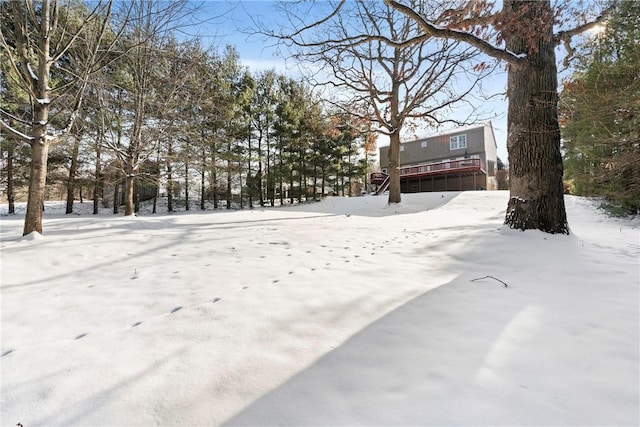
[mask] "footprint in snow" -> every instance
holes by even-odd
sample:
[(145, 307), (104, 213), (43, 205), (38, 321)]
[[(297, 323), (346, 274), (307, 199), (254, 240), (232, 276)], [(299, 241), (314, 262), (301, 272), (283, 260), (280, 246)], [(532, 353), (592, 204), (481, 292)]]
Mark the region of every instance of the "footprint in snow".
[(184, 307), (181, 306), (177, 306), (179, 307), (175, 307), (170, 313), (171, 314), (175, 313), (179, 311)]
[(139, 321), (131, 325), (131, 328), (134, 328), (142, 324), (143, 322), (141, 321)]
[(75, 337), (75, 340), (78, 340), (83, 338), (88, 335), (88, 333), (85, 333), (81, 334)]
[(2, 353), (0, 357), (3, 357), (8, 355), (13, 352), (14, 352), (14, 349), (10, 349)]
[(221, 298), (217, 297), (213, 299), (212, 302), (215, 303), (221, 300)]

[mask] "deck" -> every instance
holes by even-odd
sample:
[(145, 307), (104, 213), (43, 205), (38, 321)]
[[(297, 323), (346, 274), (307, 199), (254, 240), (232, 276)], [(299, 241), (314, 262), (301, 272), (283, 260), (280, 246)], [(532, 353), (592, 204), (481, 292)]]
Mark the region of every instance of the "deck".
[[(470, 158), (459, 160), (449, 161), (434, 163), (428, 163), (403, 167), (400, 168), (400, 182), (416, 180), (420, 182), (423, 178), (430, 177), (433, 179), (436, 177), (446, 177), (452, 175), (459, 177), (481, 174), (486, 174), (482, 161), (478, 158)], [(371, 183), (378, 186), (377, 194), (384, 192), (388, 188), (389, 182), (389, 174), (381, 172), (375, 172), (370, 175)]]

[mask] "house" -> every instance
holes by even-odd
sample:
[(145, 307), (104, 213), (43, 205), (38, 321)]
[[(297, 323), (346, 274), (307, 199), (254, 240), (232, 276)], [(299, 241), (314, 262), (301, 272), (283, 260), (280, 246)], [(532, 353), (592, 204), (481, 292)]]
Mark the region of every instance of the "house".
[[(402, 142), (400, 146), (400, 181), (402, 193), (438, 191), (493, 190), (499, 189), (496, 177), (497, 163), (497, 146), (491, 121), (484, 124), (462, 127), (417, 140)], [(389, 146), (379, 148), (381, 172), (371, 174), (371, 182), (377, 189), (376, 193), (379, 194), (388, 188)]]

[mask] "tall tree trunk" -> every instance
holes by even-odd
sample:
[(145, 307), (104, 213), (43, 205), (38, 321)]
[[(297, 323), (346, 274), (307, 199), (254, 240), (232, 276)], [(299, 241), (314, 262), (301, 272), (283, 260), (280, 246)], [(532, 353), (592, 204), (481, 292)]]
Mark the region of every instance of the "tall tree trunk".
[[(101, 147), (102, 141), (100, 140), (96, 148), (96, 153), (95, 176), (93, 198), (93, 215), (98, 214), (99, 208), (99, 200), (100, 194), (102, 190), (102, 183), (101, 160)], [(100, 137), (101, 140), (101, 134)]]
[(82, 132), (78, 133), (80, 134), (74, 136), (74, 142), (72, 150), (71, 159), (71, 164), (69, 169), (69, 173), (67, 181), (67, 193), (66, 208), (65, 213), (70, 215), (73, 211), (73, 207), (75, 192), (75, 180), (77, 172), (78, 166), (78, 159), (79, 153), (80, 141), (82, 137)]
[(216, 153), (216, 144), (214, 141), (211, 148), (211, 180), (210, 185), (213, 190), (213, 195), (214, 209), (218, 209), (218, 181), (217, 176)]
[(262, 144), (263, 132), (261, 127), (260, 132), (258, 139), (258, 176), (257, 174), (258, 179), (257, 186), (259, 193), (259, 203), (262, 208), (264, 205), (263, 184), (262, 149)]
[(284, 192), (283, 179), (284, 181), (283, 172), (283, 162), (282, 145), (282, 141), (280, 138), (279, 147), (279, 180), (280, 202), (280, 206), (284, 205)]
[[(509, 32), (506, 37), (506, 48), (513, 52), (526, 54), (528, 59), (518, 66), (511, 65), (508, 74), (508, 137), (507, 144), (510, 167), (510, 197), (507, 208), (505, 222), (510, 228), (523, 230), (536, 229), (549, 233), (569, 234), (563, 195), (563, 168), (560, 147), (560, 136), (557, 107), (558, 97), (557, 69), (552, 32), (553, 12), (549, 0), (532, 2), (520, 0), (505, 0), (503, 8), (516, 16), (525, 13), (518, 31)], [(531, 42), (531, 35), (535, 35), (535, 43)], [(541, 29), (541, 22), (549, 24)]]
[(232, 173), (231, 175), (232, 169), (231, 152), (232, 146), (231, 148), (231, 143), (229, 140), (227, 147), (227, 152), (228, 156), (227, 163), (227, 173), (226, 202), (226, 208), (231, 209), (231, 196)]
[(268, 129), (267, 131), (266, 142), (267, 146), (266, 150), (267, 154), (266, 163), (267, 170), (266, 179), (267, 183), (266, 187), (267, 193), (267, 198), (269, 199), (271, 208), (275, 205), (275, 179), (273, 173), (275, 169), (275, 162), (273, 159), (274, 154), (271, 153), (270, 135)]
[[(49, 146), (49, 141), (46, 137), (50, 106), (50, 89), (49, 85), (50, 75), (50, 19), (51, 5), (48, 0), (41, 4), (39, 37), (37, 49), (38, 61), (37, 78), (34, 83), (37, 99), (33, 100), (33, 118), (32, 135), (33, 139), (30, 143), (32, 151), (32, 155), (30, 168), (28, 196), (23, 235), (27, 235), (35, 231), (42, 234), (42, 220), (46, 183), (47, 165)], [(25, 52), (23, 60), (28, 60)]]
[(350, 141), (349, 145), (348, 158), (347, 169), (348, 177), (347, 175), (348, 181), (348, 196), (351, 197), (353, 196), (352, 191), (352, 172), (353, 174), (352, 166), (351, 149), (352, 151), (351, 143)]
[[(250, 133), (247, 140), (248, 144), (248, 148), (247, 169), (247, 177), (246, 182), (247, 186), (248, 196), (249, 209), (253, 209), (253, 183), (254, 181), (251, 175), (252, 149), (251, 151), (251, 138)], [(241, 190), (242, 192), (242, 185)], [(241, 200), (242, 202), (242, 197)]]
[(140, 184), (139, 180), (135, 179), (134, 180), (134, 185), (133, 183), (134, 193), (134, 213), (135, 213), (139, 212), (140, 208)]
[[(46, 184), (47, 161), (48, 157), (49, 145), (45, 138), (46, 132), (46, 125), (34, 125), (34, 129), (33, 136), (35, 140), (31, 145), (31, 160), (28, 192), (27, 207), (23, 232), (23, 235), (27, 235), (35, 231), (42, 234), (42, 222), (45, 190)], [(48, 117), (48, 106), (45, 113), (42, 108), (36, 108), (36, 123), (39, 123), (38, 117)], [(46, 123), (46, 118), (41, 121)]]
[(125, 159), (125, 163), (126, 161), (125, 170), (126, 171), (125, 178), (125, 192), (124, 196), (125, 202), (125, 210), (124, 215), (126, 216), (133, 215), (135, 211), (134, 201), (135, 189), (135, 177), (133, 171), (134, 167), (133, 160), (134, 159), (129, 158)]
[(306, 187), (305, 166), (304, 159), (303, 150), (304, 149), (300, 148), (299, 153), (299, 178), (298, 182), (299, 188), (299, 195), (298, 199), (299, 203), (302, 203), (302, 197), (304, 193), (306, 199)]
[(168, 212), (173, 212), (173, 188), (174, 186), (172, 174), (172, 166), (171, 162), (172, 150), (172, 144), (173, 143), (169, 142), (168, 147), (166, 163), (167, 173), (167, 192)]
[(205, 202), (206, 190), (205, 185), (206, 179), (205, 172), (207, 168), (206, 165), (207, 157), (206, 152), (206, 148), (204, 142), (205, 135), (204, 134), (204, 130), (201, 130), (202, 142), (201, 160), (200, 181), (201, 188), (200, 195), (200, 209), (205, 211)]
[(15, 214), (15, 203), (14, 180), (14, 167), (15, 145), (11, 140), (8, 145), (8, 151), (6, 171), (7, 171), (7, 190), (8, 212), (10, 214)]
[(185, 210), (188, 211), (190, 210), (189, 195), (189, 155), (190, 151), (188, 142), (186, 142), (185, 147), (186, 154), (185, 159), (184, 168), (185, 166)]
[(120, 173), (116, 172), (116, 173), (113, 196), (113, 214), (118, 214), (119, 210), (120, 200), (120, 196), (119, 192), (120, 190), (121, 180)]
[(388, 203), (401, 203), (400, 171), (400, 160), (399, 158), (400, 136), (397, 131), (390, 134), (390, 142), (388, 155), (389, 191)]
[(188, 211), (190, 210), (189, 197), (190, 197), (189, 192), (189, 165), (188, 161), (185, 161), (185, 210)]
[(318, 171), (318, 166), (314, 164), (313, 186), (313, 200), (316, 201), (317, 199), (317, 191)]

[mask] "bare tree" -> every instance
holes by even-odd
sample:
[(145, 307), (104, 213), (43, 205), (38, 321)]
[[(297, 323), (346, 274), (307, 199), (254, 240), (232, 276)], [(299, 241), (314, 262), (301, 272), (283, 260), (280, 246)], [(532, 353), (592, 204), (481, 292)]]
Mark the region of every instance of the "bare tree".
[[(563, 167), (560, 149), (560, 132), (558, 122), (558, 84), (555, 48), (562, 43), (571, 55), (570, 41), (572, 37), (595, 26), (611, 8), (602, 9), (594, 2), (578, 4), (584, 9), (576, 11), (568, 0), (552, 7), (550, 0), (529, 1), (521, 0), (504, 0), (502, 11), (494, 10), (493, 5), (485, 1), (471, 2), (445, 10), (439, 16), (427, 16), (407, 2), (384, 0), (384, 2), (413, 20), (419, 25), (423, 33), (419, 37), (390, 40), (401, 45), (418, 43), (422, 38), (436, 37), (462, 41), (497, 59), (508, 63), (508, 131), (507, 144), (510, 168), (510, 196), (504, 223), (515, 229), (537, 229), (550, 233), (569, 234), (563, 195)], [(602, 11), (600, 16), (586, 16), (597, 12)]]
[[(494, 59), (508, 63), (508, 90), (509, 104), (507, 144), (511, 169), (511, 194), (504, 223), (515, 229), (537, 229), (550, 233), (569, 234), (564, 203), (562, 181), (563, 169), (560, 151), (560, 137), (557, 108), (557, 73), (555, 48), (562, 44), (568, 53), (572, 53), (570, 42), (573, 37), (593, 27), (603, 20), (612, 7), (600, 8), (598, 0), (583, 2), (560, 1), (552, 7), (550, 0), (504, 0), (502, 10), (497, 10), (493, 2), (482, 0), (472, 1), (444, 0), (433, 4), (438, 6), (426, 10), (419, 6), (424, 2), (384, 0), (385, 4), (402, 13), (419, 26), (419, 32), (412, 35), (372, 33), (373, 21), (359, 28), (349, 23), (347, 9), (354, 3), (341, 0), (337, 3), (320, 7), (326, 14), (313, 22), (302, 15), (295, 16), (287, 33), (279, 37), (294, 44), (330, 48), (336, 41), (348, 46), (356, 46), (374, 41), (381, 41), (395, 48), (417, 45), (432, 38), (447, 39), (465, 43), (480, 50)], [(319, 28), (331, 28), (331, 22), (336, 20), (347, 23), (354, 31), (347, 37), (307, 42), (309, 31)]]
[[(10, 120), (15, 119), (10, 113), (1, 110), (0, 125), (8, 134), (31, 147), (31, 161), (27, 210), (23, 234), (34, 232), (42, 233), (42, 218), (49, 147), (70, 129), (82, 104), (82, 95), (86, 86), (86, 79), (103, 55), (97, 49), (106, 30), (111, 11), (112, 1), (96, 1), (92, 9), (81, 7), (74, 8), (69, 4), (65, 5), (56, 0), (26, 0), (2, 3), (2, 21), (0, 25), (0, 46), (5, 53), (11, 67), (19, 78), (20, 87), (28, 94), (31, 105), (31, 120), (25, 124), (30, 127), (30, 132), (23, 132), (11, 125)], [(70, 70), (61, 65), (57, 71), (65, 77), (52, 81), (52, 65), (64, 63), (64, 57), (77, 40), (88, 32), (89, 28), (99, 29), (89, 47), (89, 66), (80, 70)], [(66, 123), (54, 129), (50, 121), (51, 110), (68, 110)], [(71, 108), (60, 106), (63, 100), (73, 99)], [(73, 12), (74, 19), (69, 18)]]
[[(477, 57), (478, 50), (451, 39), (423, 38), (414, 43), (390, 45), (387, 41), (414, 39), (422, 32), (416, 21), (378, 1), (360, 1), (341, 4), (313, 33), (314, 25), (289, 34), (278, 36), (297, 51), (296, 58), (311, 64), (310, 69), (315, 71), (311, 77), (313, 84), (335, 88), (340, 95), (336, 105), (366, 105), (364, 112), (350, 108), (349, 113), (363, 117), (373, 122), (378, 132), (390, 136), (389, 160), (390, 183), (389, 190), (389, 203), (401, 202), (400, 185), (400, 144), (402, 133), (408, 126), (439, 125), (449, 121), (459, 124), (475, 121), (473, 116), (455, 121), (449, 113), (463, 102), (488, 72), (489, 67), (485, 67)], [(411, 0), (410, 6), (419, 12), (431, 7), (431, 2)], [(294, 25), (305, 20), (288, 8), (289, 20)]]

